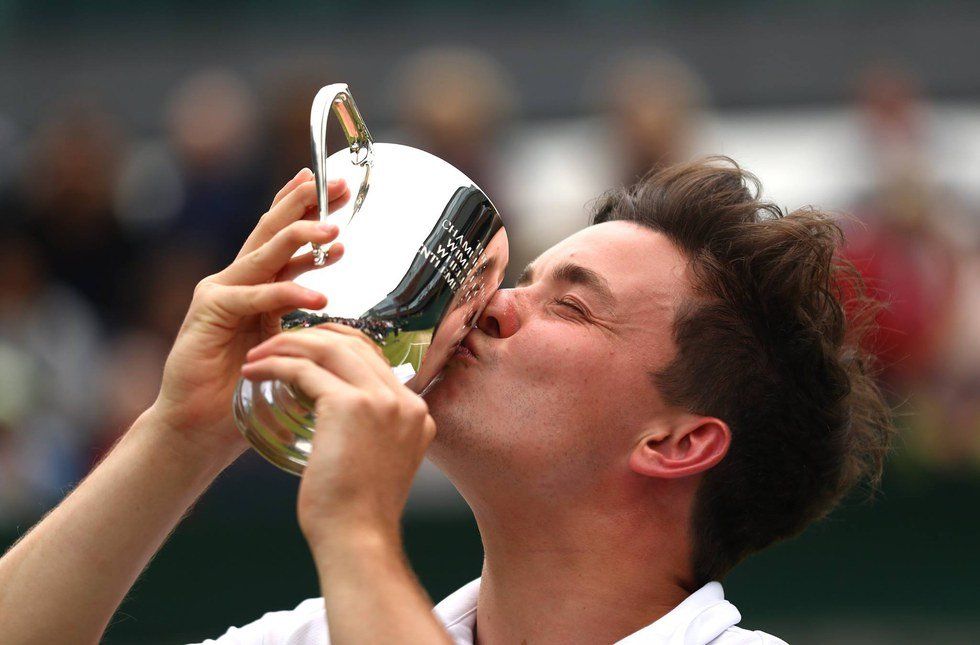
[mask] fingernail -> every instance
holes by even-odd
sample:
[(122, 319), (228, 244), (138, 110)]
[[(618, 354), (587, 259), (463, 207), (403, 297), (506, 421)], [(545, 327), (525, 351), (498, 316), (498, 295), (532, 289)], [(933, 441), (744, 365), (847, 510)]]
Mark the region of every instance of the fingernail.
[(307, 167), (303, 167), (297, 174), (296, 177), (300, 177), (305, 175), (309, 175), (312, 176), (313, 174), (311, 170)]
[(338, 229), (337, 225), (327, 222), (322, 222), (317, 225), (317, 228), (325, 232), (330, 233), (336, 232)]

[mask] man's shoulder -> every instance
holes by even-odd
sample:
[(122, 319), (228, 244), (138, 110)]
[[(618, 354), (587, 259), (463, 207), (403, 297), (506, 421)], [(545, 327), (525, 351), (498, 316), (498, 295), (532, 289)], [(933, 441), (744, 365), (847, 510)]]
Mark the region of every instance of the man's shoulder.
[(732, 626), (727, 629), (716, 638), (711, 641), (710, 645), (787, 645), (787, 643), (781, 639), (770, 634), (757, 630), (750, 630), (742, 628), (736, 626)]

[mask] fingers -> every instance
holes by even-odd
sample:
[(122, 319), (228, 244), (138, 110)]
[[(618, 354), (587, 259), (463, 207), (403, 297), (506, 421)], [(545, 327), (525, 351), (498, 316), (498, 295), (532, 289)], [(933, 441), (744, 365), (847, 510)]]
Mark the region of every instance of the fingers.
[(256, 285), (226, 285), (211, 281), (207, 281), (199, 284), (195, 292), (193, 305), (199, 306), (206, 322), (222, 325), (233, 325), (246, 316), (266, 313), (270, 315), (284, 313), (298, 308), (321, 309), (326, 306), (327, 298), (323, 294), (300, 286), (291, 282), (281, 282)]
[(360, 354), (373, 360), (368, 361), (390, 386), (400, 386), (401, 382), (395, 377), (390, 364), (381, 346), (370, 338), (363, 332), (348, 325), (337, 323), (325, 323), (313, 328), (313, 330), (325, 335), (329, 339), (334, 333), (345, 337)]
[(216, 279), (225, 284), (253, 284), (270, 281), (276, 277), (290, 261), (295, 252), (304, 245), (310, 242), (325, 245), (337, 238), (340, 229), (334, 224), (308, 220), (300, 220), (291, 223), (277, 233), (267, 242), (253, 251), (236, 259), (231, 265), (217, 275)]
[(291, 191), (299, 185), (314, 178), (313, 172), (308, 168), (303, 168), (288, 182), (278, 192), (275, 196), (269, 208), (271, 208), (277, 205), (285, 195), (289, 194)]
[(325, 332), (329, 332), (341, 334), (355, 340), (361, 348), (369, 350), (384, 359), (383, 351), (380, 346), (369, 338), (365, 333), (348, 325), (337, 323), (325, 323), (313, 328)]
[[(373, 419), (372, 425), (379, 430), (393, 432), (403, 436), (416, 435), (423, 451), (436, 434), (436, 426), (423, 399), (401, 386), (398, 391), (385, 388), (359, 386), (307, 357), (287, 355), (272, 355), (248, 362), (242, 368), (243, 377), (252, 381), (280, 380), (293, 384), (308, 396), (316, 400), (318, 409), (324, 403), (337, 414), (342, 410), (362, 417), (365, 421)], [(292, 331), (280, 336), (294, 335)]]
[(341, 259), (344, 253), (344, 245), (339, 242), (330, 245), (327, 251), (326, 262), (322, 265), (316, 265), (314, 261), (314, 255), (311, 251), (290, 259), (286, 264), (279, 272), (276, 277), (276, 281), (292, 280), (308, 271), (329, 266)]
[(352, 385), (362, 389), (378, 392), (401, 386), (375, 344), (358, 331), (350, 329), (356, 336), (315, 328), (279, 334), (265, 341), (248, 352), (246, 359), (250, 362), (260, 362), (268, 357), (285, 356), (308, 359)]
[[(300, 183), (282, 197), (267, 213), (262, 216), (240, 251), (239, 258), (258, 248), (291, 223), (303, 219), (306, 214), (314, 211), (318, 204), (315, 181), (308, 180)], [(346, 182), (341, 179), (328, 182), (328, 210), (332, 211), (343, 206), (349, 200), (350, 195)]]
[(335, 398), (347, 395), (360, 395), (356, 389), (339, 377), (323, 369), (309, 359), (285, 356), (270, 356), (259, 361), (247, 363), (242, 367), (243, 378), (253, 381), (281, 380), (293, 384), (309, 397), (317, 400), (327, 397)]

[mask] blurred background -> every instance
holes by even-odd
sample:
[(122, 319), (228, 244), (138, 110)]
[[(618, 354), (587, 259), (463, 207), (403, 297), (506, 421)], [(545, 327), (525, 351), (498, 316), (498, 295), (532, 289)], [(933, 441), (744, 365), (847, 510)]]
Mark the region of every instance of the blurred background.
[[(71, 489), (156, 395), (164, 360), (197, 281), (227, 264), (277, 189), (309, 161), (309, 107), (316, 89), (330, 82), (347, 81), (376, 140), (419, 146), (457, 165), (490, 192), (508, 223), (513, 242), (511, 275), (546, 247), (587, 223), (590, 202), (608, 188), (634, 180), (652, 167), (705, 154), (728, 154), (760, 177), (767, 196), (788, 209), (811, 204), (847, 214), (848, 252), (887, 307), (874, 343), (902, 431), (876, 502), (851, 502), (803, 536), (744, 562), (725, 584), (747, 627), (765, 629), (793, 643), (976, 642), (980, 621), (980, 513), (980, 7), (976, 3), (863, 0), (814, 2), (573, 0), (536, 3), (434, 0), (366, 3), (263, 1), (44, 2), (0, 0), (0, 550), (8, 546)], [(314, 569), (293, 515), (297, 480), (248, 453), (202, 498), (131, 593), (107, 633), (106, 643), (164, 643), (203, 639), (319, 594)], [(435, 602), (479, 574), (482, 547), (465, 504), (430, 464), (423, 466), (409, 504), (404, 532), (411, 561)]]

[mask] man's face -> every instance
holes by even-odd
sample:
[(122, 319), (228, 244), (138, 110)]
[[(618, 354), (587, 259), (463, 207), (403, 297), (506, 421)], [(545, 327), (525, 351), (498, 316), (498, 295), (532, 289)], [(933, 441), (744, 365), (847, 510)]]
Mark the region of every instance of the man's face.
[(685, 258), (663, 235), (631, 222), (609, 222), (585, 228), (545, 252), (528, 267), (516, 288), (497, 291), (463, 345), (473, 351), (459, 350), (444, 370), (443, 377), (425, 395), (439, 432), (428, 454), (466, 495), (485, 488), (480, 481), (507, 487), (512, 484), (565, 494), (592, 489), (601, 479), (628, 475), (627, 456), (654, 418), (667, 412), (649, 375), (665, 366), (675, 354), (671, 326), (678, 303), (689, 292)]

